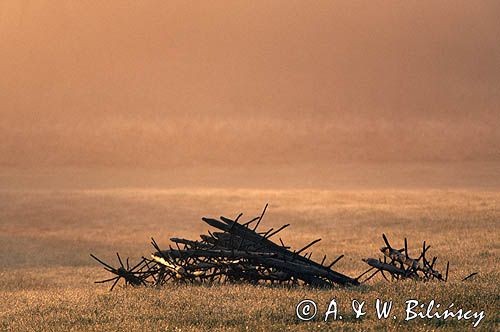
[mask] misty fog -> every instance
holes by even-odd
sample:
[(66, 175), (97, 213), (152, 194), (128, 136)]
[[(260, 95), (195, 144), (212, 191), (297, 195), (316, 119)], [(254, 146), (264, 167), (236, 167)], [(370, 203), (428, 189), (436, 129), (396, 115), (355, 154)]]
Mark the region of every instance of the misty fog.
[(0, 6), (0, 165), (14, 167), (62, 166), (91, 167), (98, 166), (159, 168), (188, 165), (231, 166), (317, 164), (352, 161), (373, 162), (487, 161), (500, 160), (500, 41), (499, 1), (372, 2), (336, 1), (212, 1), (206, 2), (166, 1), (51, 1), (5, 0)]

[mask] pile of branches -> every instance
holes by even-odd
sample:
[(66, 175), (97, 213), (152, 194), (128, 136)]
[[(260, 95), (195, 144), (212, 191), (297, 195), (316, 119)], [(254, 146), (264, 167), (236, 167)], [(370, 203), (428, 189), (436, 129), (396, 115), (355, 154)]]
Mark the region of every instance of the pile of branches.
[(289, 285), (302, 284), (323, 287), (338, 285), (347, 286), (360, 284), (357, 278), (352, 278), (331, 269), (344, 255), (338, 257), (327, 265), (325, 255), (321, 262), (313, 261), (311, 247), (322, 239), (317, 239), (300, 249), (292, 251), (279, 237), (279, 244), (272, 241), (270, 237), (274, 237), (290, 224), (284, 225), (275, 230), (272, 228), (262, 232), (258, 228), (267, 209), (267, 204), (261, 215), (246, 222), (240, 223), (241, 214), (233, 220), (222, 216), (218, 220), (210, 218), (201, 218), (204, 222), (218, 230), (200, 235), (199, 241), (180, 238), (171, 238), (174, 248), (171, 244), (168, 249), (161, 249), (153, 238), (151, 243), (155, 249), (150, 258), (143, 257), (137, 264), (130, 266), (128, 257), (124, 262), (117, 252), (119, 267), (116, 268), (91, 254), (93, 258), (103, 265), (104, 269), (112, 273), (114, 277), (96, 283), (112, 283), (111, 290), (123, 279), (125, 285), (140, 286), (160, 286), (170, 281), (195, 283), (234, 282), (264, 283)]
[[(437, 256), (434, 256), (430, 261), (426, 256), (431, 245), (427, 246), (424, 240), (420, 253), (416, 259), (409, 256), (408, 247), (408, 242), (406, 238), (404, 240), (404, 248), (396, 249), (391, 246), (385, 234), (382, 235), (385, 245), (379, 249), (383, 254), (383, 260), (379, 258), (372, 258), (362, 259), (371, 267), (357, 278), (359, 279), (370, 272), (375, 271), (363, 280), (364, 283), (379, 273), (381, 274), (383, 278), (389, 281), (388, 275), (391, 280), (412, 279), (426, 282), (433, 280), (441, 281), (445, 282), (448, 281), (449, 267), (449, 261), (446, 265), (446, 271), (443, 275), (436, 267)], [(466, 281), (478, 273), (473, 273), (461, 280)]]

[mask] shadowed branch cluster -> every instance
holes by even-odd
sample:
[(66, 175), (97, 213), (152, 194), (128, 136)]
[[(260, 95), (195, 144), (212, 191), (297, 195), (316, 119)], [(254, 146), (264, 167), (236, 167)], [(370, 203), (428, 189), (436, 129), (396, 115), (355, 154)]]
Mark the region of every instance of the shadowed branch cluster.
[[(446, 265), (446, 271), (444, 275), (436, 268), (437, 257), (435, 255), (430, 261), (426, 256), (431, 245), (426, 246), (426, 241), (423, 242), (421, 251), (418, 258), (410, 258), (408, 250), (408, 242), (406, 238), (404, 240), (404, 248), (396, 249), (391, 246), (385, 234), (381, 234), (386, 245), (379, 250), (384, 254), (383, 259), (369, 258), (362, 260), (371, 266), (369, 269), (360, 275), (357, 279), (359, 280), (364, 276), (371, 272), (373, 272), (362, 281), (366, 282), (379, 273), (381, 274), (383, 278), (389, 281), (388, 275), (391, 280), (407, 279), (408, 278), (421, 281), (428, 281), (435, 280), (444, 282), (448, 281), (449, 267), (449, 261)], [(466, 281), (478, 273), (472, 273), (461, 281)]]
[(117, 252), (119, 267), (115, 268), (93, 255), (90, 255), (103, 265), (106, 270), (115, 275), (111, 278), (97, 282), (100, 283), (112, 282), (111, 291), (122, 278), (126, 285), (138, 286), (143, 285), (160, 286), (170, 281), (199, 283), (210, 282), (239, 282), (280, 284), (287, 285), (304, 284), (321, 287), (327, 287), (335, 285), (360, 285), (357, 280), (335, 271), (331, 268), (343, 257), (343, 254), (327, 265), (325, 255), (320, 263), (312, 261), (310, 248), (321, 239), (314, 240), (300, 249), (293, 251), (279, 237), (279, 244), (270, 240), (290, 224), (284, 225), (275, 230), (272, 228), (262, 232), (258, 228), (267, 209), (267, 204), (261, 215), (246, 222), (240, 223), (241, 213), (234, 220), (221, 216), (219, 220), (210, 218), (202, 218), (203, 221), (217, 230), (200, 235), (200, 240), (192, 240), (180, 238), (171, 238), (174, 248), (171, 244), (168, 249), (162, 249), (153, 238), (151, 243), (155, 250), (150, 258), (143, 257), (139, 262), (131, 268), (127, 258), (125, 264)]
[[(258, 230), (267, 208), (267, 203), (261, 215), (243, 223), (239, 223), (242, 213), (233, 220), (222, 216), (218, 219), (202, 218), (205, 223), (217, 230), (200, 235), (199, 241), (181, 238), (171, 238), (172, 244), (163, 250), (152, 237), (151, 244), (155, 250), (149, 258), (144, 257), (136, 264), (131, 267), (128, 257), (124, 262), (117, 252), (119, 267), (114, 267), (91, 254), (93, 258), (103, 265), (105, 270), (113, 274), (112, 278), (99, 281), (95, 283), (112, 283), (111, 290), (123, 279), (124, 285), (141, 286), (160, 286), (168, 282), (201, 283), (247, 282), (252, 284), (309, 285), (317, 287), (330, 287), (335, 285), (348, 286), (358, 285), (365, 283), (379, 273), (387, 280), (412, 279), (422, 281), (448, 281), (449, 261), (444, 276), (436, 267), (437, 256), (429, 260), (426, 255), (430, 247), (424, 241), (421, 251), (417, 259), (409, 257), (407, 239), (404, 240), (404, 249), (393, 249), (384, 233), (385, 246), (380, 249), (384, 255), (383, 259), (369, 258), (363, 260), (371, 267), (355, 279), (331, 269), (345, 255), (340, 255), (330, 263), (326, 263), (326, 254), (319, 263), (311, 259), (312, 255), (311, 247), (322, 239), (317, 239), (297, 250), (292, 250), (278, 236), (279, 244), (270, 240), (290, 225), (286, 224), (276, 229), (271, 228), (265, 231)], [(474, 273), (462, 280), (466, 281), (478, 273)]]

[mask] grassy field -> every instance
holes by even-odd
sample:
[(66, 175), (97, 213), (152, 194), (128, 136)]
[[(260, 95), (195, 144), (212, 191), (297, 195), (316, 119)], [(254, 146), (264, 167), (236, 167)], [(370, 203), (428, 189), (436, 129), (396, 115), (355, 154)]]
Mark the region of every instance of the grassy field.
[[(129, 330), (329, 330), (333, 328), (348, 330), (455, 330), (472, 329), (472, 321), (414, 319), (408, 323), (404, 321), (404, 302), (408, 299), (417, 299), (423, 302), (433, 299), (447, 307), (451, 303), (468, 310), (484, 310), (486, 316), (476, 330), (497, 331), (500, 325), (500, 193), (495, 191), (393, 190), (356, 191), (298, 190), (181, 190), (9, 190), (0, 190), (0, 330), (14, 331), (25, 330), (61, 331), (80, 330), (118, 331)], [(430, 253), (439, 256), (438, 264), (444, 269), (446, 259), (451, 262), (449, 283), (418, 283), (410, 281), (389, 283), (377, 277), (362, 287), (342, 289), (283, 288), (266, 286), (232, 285), (197, 286), (189, 285), (173, 285), (160, 289), (118, 289), (110, 294), (107, 287), (92, 282), (109, 276), (88, 255), (92, 253), (112, 262), (116, 251), (133, 259), (150, 253), (149, 239), (153, 235), (159, 244), (167, 244), (172, 236), (195, 238), (209, 228), (199, 219), (203, 216), (234, 216), (241, 212), (248, 218), (258, 214), (266, 202), (271, 203), (262, 226), (275, 227), (287, 223), (293, 224), (281, 234), (287, 244), (298, 247), (316, 238), (322, 238), (312, 258), (320, 259), (324, 253), (333, 258), (340, 254), (347, 256), (336, 265), (338, 271), (353, 276), (360, 274), (366, 267), (361, 258), (380, 256), (378, 249), (383, 245), (381, 234), (385, 232), (393, 243), (401, 243), (405, 236), (409, 238), (410, 253), (417, 251), (424, 239), (432, 246)], [(300, 322), (295, 315), (295, 305), (305, 298), (318, 302), (319, 315), (311, 322)], [(376, 298), (394, 301), (396, 319), (378, 320), (375, 315), (374, 302)], [(331, 299), (336, 299), (343, 320), (322, 322), (323, 315)], [(352, 298), (365, 301), (367, 314), (360, 319), (355, 319), (350, 306)], [(473, 281), (461, 282), (461, 278), (476, 270), (479, 274)]]

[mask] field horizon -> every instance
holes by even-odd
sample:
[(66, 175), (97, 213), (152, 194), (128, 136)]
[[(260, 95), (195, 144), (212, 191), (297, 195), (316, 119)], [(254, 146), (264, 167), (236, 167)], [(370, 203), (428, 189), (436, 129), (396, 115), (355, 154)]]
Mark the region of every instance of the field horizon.
[(242, 164), (221, 166), (206, 164), (192, 164), (158, 167), (92, 167), (74, 166), (44, 167), (40, 166), (20, 167), (0, 166), (0, 190), (66, 190), (95, 189), (201, 189), (206, 188), (276, 190), (313, 189), (324, 190), (422, 190), (428, 189), (447, 190), (500, 190), (500, 161), (423, 161), (417, 162), (391, 161), (369, 162), (352, 161), (348, 162), (271, 163), (264, 160), (261, 164)]

